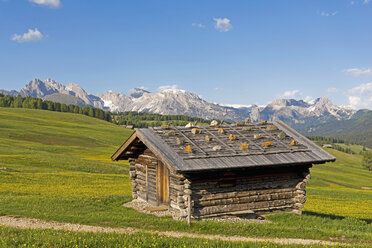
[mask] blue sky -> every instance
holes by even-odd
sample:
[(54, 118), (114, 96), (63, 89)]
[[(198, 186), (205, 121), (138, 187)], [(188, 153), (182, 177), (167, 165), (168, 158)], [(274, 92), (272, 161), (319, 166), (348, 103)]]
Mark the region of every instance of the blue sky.
[(0, 88), (18, 90), (33, 78), (52, 78), (64, 84), (75, 82), (91, 93), (99, 93), (108, 90), (127, 93), (132, 88), (142, 86), (154, 91), (161, 86), (174, 85), (198, 94), (208, 101), (235, 104), (265, 104), (279, 97), (309, 100), (321, 96), (328, 97), (337, 104), (349, 105), (358, 108), (372, 108), (372, 0), (309, 0), (217, 1), (175, 1), (142, 1), (54, 0), (0, 0)]

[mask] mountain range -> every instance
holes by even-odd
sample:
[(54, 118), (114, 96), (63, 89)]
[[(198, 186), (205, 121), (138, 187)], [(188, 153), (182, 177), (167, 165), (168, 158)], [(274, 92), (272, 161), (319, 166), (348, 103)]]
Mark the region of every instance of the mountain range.
[(356, 110), (341, 106), (334, 105), (329, 99), (322, 97), (317, 99), (310, 103), (302, 100), (286, 99), (277, 99), (265, 106), (250, 105), (244, 106), (240, 106), (212, 103), (206, 101), (196, 94), (185, 90), (177, 89), (167, 89), (156, 92), (150, 92), (141, 88), (136, 88), (131, 90), (129, 95), (115, 92), (109, 90), (104, 93), (95, 95), (89, 93), (82, 88), (77, 84), (71, 83), (64, 85), (49, 78), (43, 81), (39, 79), (35, 79), (26, 84), (19, 92), (15, 90), (8, 91), (0, 90), (1, 94), (16, 96), (14, 95), (29, 96), (69, 104), (73, 104), (82, 106), (87, 105), (115, 112), (133, 111), (155, 113), (167, 115), (176, 115), (180, 114), (185, 115), (199, 117), (206, 119), (217, 119), (231, 121), (238, 121), (248, 119), (253, 121), (268, 120), (270, 121), (281, 120), (289, 124), (298, 130), (305, 132), (311, 131), (311, 128), (324, 123), (328, 123), (333, 121), (346, 120), (350, 119), (356, 112)]

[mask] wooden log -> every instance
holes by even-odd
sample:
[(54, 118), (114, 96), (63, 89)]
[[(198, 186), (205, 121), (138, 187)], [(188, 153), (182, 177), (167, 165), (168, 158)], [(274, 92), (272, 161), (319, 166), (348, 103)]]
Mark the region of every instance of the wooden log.
[(295, 191), (295, 190), (294, 186), (293, 188), (285, 188), (265, 189), (253, 190), (247, 189), (225, 188), (217, 188), (213, 190), (193, 190), (194, 194), (199, 196), (199, 198), (203, 199), (207, 199), (211, 198), (214, 199), (230, 197), (239, 196), (237, 197), (259, 194), (275, 193), (286, 192), (290, 192)]
[[(293, 179), (295, 180), (281, 181), (268, 181), (260, 183), (257, 182), (253, 183), (249, 182), (249, 183), (246, 182), (236, 181), (235, 187), (241, 189), (245, 189), (250, 190), (268, 188), (272, 189), (273, 188), (286, 188), (295, 187), (300, 183), (304, 183), (298, 179)], [(205, 190), (209, 189), (222, 190), (229, 190), (225, 188), (219, 188), (219, 186), (218, 182), (206, 182), (204, 183), (192, 184), (190, 189), (197, 190)]]
[(182, 191), (183, 193), (184, 189), (183, 185), (176, 185), (172, 184), (174, 185), (170, 185), (170, 189), (171, 188), (177, 191)]
[(303, 208), (303, 204), (299, 203), (295, 203), (294, 205), (294, 209), (295, 208), (299, 210)]
[(148, 170), (148, 166), (146, 164), (146, 173), (145, 177), (146, 189), (146, 201), (148, 201), (148, 197), (149, 185)]
[(136, 172), (134, 171), (129, 171), (129, 175), (131, 180), (134, 180), (136, 176)]
[(178, 196), (177, 199), (177, 203), (183, 203), (185, 201), (183, 197), (182, 196)]
[(191, 195), (192, 193), (193, 192), (189, 189), (185, 189), (184, 191), (185, 195)]
[(189, 227), (191, 224), (191, 197), (189, 194), (188, 199), (188, 213), (187, 220)]
[(297, 215), (302, 215), (302, 211), (297, 209), (293, 209), (292, 212)]
[(220, 213), (225, 213), (234, 211), (249, 210), (265, 210), (276, 209), (292, 207), (293, 205), (293, 200), (289, 199), (287, 200), (282, 200), (270, 201), (258, 202), (248, 203), (238, 204), (234, 204), (219, 206), (213, 206), (200, 208), (196, 207), (194, 207), (194, 214), (199, 215), (199, 216)]
[(301, 182), (296, 185), (296, 189), (304, 190), (306, 187), (306, 183), (301, 181)]
[(304, 195), (298, 195), (294, 197), (294, 201), (298, 203), (302, 203), (302, 204), (306, 202), (306, 196)]
[(278, 195), (277, 193), (275, 197), (272, 197), (272, 194), (259, 195), (255, 195), (247, 197), (233, 198), (229, 198), (214, 200), (205, 200), (201, 201), (194, 198), (195, 206), (201, 207), (222, 205), (235, 204), (247, 203), (265, 201), (277, 200), (286, 199), (292, 199), (295, 194), (296, 193), (292, 193), (288, 192), (290, 193)]

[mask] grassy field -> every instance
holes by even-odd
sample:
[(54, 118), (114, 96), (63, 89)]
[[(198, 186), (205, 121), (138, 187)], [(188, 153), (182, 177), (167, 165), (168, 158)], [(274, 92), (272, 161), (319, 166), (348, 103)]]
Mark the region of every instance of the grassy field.
[[(325, 246), (319, 245), (315, 245), (307, 246), (295, 244), (292, 245), (276, 244), (268, 242), (251, 242), (248, 244), (245, 242), (236, 242), (204, 239), (198, 238), (176, 238), (163, 235), (138, 233), (134, 234), (100, 233), (89, 233), (49, 230), (26, 230), (3, 227), (0, 226), (0, 247), (24, 247), (28, 248), (37, 247), (45, 248), (54, 247), (72, 247), (76, 248), (97, 247), (111, 247), (115, 248), (130, 247), (160, 247), (165, 248), (184, 247), (211, 247), (236, 248), (240, 247), (263, 248), (282, 248), (287, 247), (291, 248), (308, 247), (316, 248)], [(331, 247), (349, 247), (347, 246), (335, 245)]]
[[(340, 146), (344, 148), (350, 148), (354, 153), (358, 154), (363, 151), (363, 147), (362, 145), (350, 144), (337, 143), (336, 145)], [(367, 147), (364, 147), (366, 151), (371, 151), (372, 149)]]
[[(217, 234), (266, 237), (281, 237), (344, 240), (349, 241), (372, 240), (372, 189), (372, 173), (361, 168), (361, 156), (348, 154), (329, 149), (329, 152), (337, 157), (337, 162), (324, 165), (316, 165), (311, 171), (312, 175), (307, 192), (307, 202), (302, 216), (287, 214), (277, 214), (266, 217), (273, 223), (260, 224), (250, 223), (229, 224), (210, 221), (193, 222), (190, 228), (184, 221), (175, 221), (168, 217), (161, 218), (140, 213), (122, 206), (122, 204), (131, 200), (130, 181), (128, 177), (128, 164), (124, 162), (111, 162), (110, 156), (132, 132), (106, 122), (80, 115), (39, 110), (0, 108), (0, 215), (15, 215), (67, 222), (106, 226), (129, 227), (157, 230), (173, 230)], [(10, 232), (17, 236), (20, 231), (2, 227), (1, 232)], [(57, 231), (56, 236), (60, 235)]]

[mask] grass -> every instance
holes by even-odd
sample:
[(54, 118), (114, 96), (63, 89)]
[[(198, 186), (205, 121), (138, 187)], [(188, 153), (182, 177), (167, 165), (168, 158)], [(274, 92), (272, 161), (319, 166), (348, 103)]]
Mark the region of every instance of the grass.
[(344, 148), (350, 148), (354, 153), (359, 154), (361, 152), (363, 152), (363, 148), (367, 151), (371, 151), (372, 149), (367, 147), (361, 146), (363, 145), (349, 144), (337, 143), (336, 145), (340, 146)]
[[(284, 245), (267, 242), (237, 242), (214, 240), (210, 240), (198, 238), (176, 238), (162, 235), (141, 233), (129, 234), (105, 233), (90, 233), (65, 231), (47, 230), (13, 229), (15, 228), (0, 227), (0, 247), (41, 247), (75, 247), (79, 248), (92, 247), (148, 247), (183, 247), (227, 247), (236, 248), (241, 247), (264, 248), (281, 248), (288, 247), (292, 248), (303, 247), (325, 247), (320, 245), (313, 245), (309, 246), (299, 245)], [(332, 246), (335, 247), (343, 247), (341, 246)]]
[[(169, 230), (216, 234), (268, 237), (280, 237), (324, 239), (372, 240), (372, 191), (361, 188), (372, 188), (372, 173), (361, 167), (361, 156), (348, 154), (329, 149), (328, 151), (337, 157), (337, 162), (324, 165), (316, 165), (311, 170), (312, 176), (307, 191), (307, 199), (303, 216), (298, 216), (284, 213), (267, 216), (272, 223), (261, 224), (249, 223), (220, 223), (213, 221), (205, 221), (193, 222), (190, 228), (184, 221), (175, 221), (168, 217), (158, 217), (142, 214), (121, 205), (131, 200), (131, 193), (127, 162), (112, 162), (109, 157), (129, 135), (131, 131), (100, 120), (80, 115), (39, 110), (0, 108), (0, 167), (7, 167), (0, 170), (0, 215), (15, 215), (67, 222), (120, 227), (131, 227), (155, 230)], [(7, 229), (14, 233), (18, 230)]]

